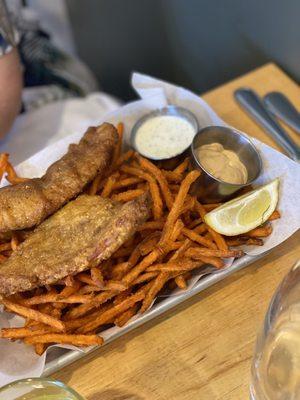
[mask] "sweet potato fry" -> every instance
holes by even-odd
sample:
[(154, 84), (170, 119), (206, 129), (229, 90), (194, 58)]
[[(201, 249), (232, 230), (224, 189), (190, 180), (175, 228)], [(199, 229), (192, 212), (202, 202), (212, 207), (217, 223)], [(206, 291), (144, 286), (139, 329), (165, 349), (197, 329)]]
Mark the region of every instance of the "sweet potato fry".
[(268, 219), (268, 221), (271, 221), (281, 218), (281, 215), (279, 211), (277, 210), (275, 210)]
[(182, 180), (182, 175), (179, 173), (174, 172), (176, 171), (162, 170), (163, 175), (166, 177), (167, 181), (172, 182), (178, 183), (179, 182)]
[(113, 306), (111, 302), (106, 302), (108, 303), (103, 304), (96, 309), (97, 310), (83, 317), (81, 317), (76, 319), (68, 320), (64, 322), (68, 333), (71, 333), (78, 328), (83, 326), (91, 321), (93, 321), (95, 317), (99, 315), (101, 313), (108, 310)]
[(14, 231), (12, 234), (11, 244), (11, 248), (14, 252), (16, 250), (19, 244), (19, 240), (17, 235)]
[(105, 282), (105, 284), (102, 289), (102, 290), (106, 290), (119, 292), (123, 291), (127, 289), (127, 284), (126, 286), (123, 282), (114, 280), (110, 280), (110, 281)]
[(100, 304), (101, 305), (112, 298), (118, 293), (114, 291), (108, 291), (106, 292), (102, 292), (99, 294), (93, 297), (93, 302), (88, 303), (86, 304), (82, 304), (71, 309), (65, 314), (65, 321), (79, 318), (84, 316), (95, 308), (99, 308)]
[(173, 227), (180, 214), (182, 208), (187, 194), (192, 184), (199, 176), (201, 172), (195, 171), (191, 171), (184, 179), (182, 182), (178, 193), (173, 204), (172, 208), (169, 213), (166, 222), (161, 240), (161, 242), (167, 242), (170, 238)]
[(151, 234), (145, 239), (140, 243), (139, 250), (141, 255), (144, 256), (150, 253), (155, 247), (157, 245), (160, 238), (161, 234), (160, 232), (154, 232)]
[(272, 232), (272, 227), (269, 223), (268, 225), (256, 228), (246, 233), (245, 236), (247, 236), (256, 238), (261, 237), (265, 237), (269, 236)]
[(101, 197), (108, 198), (113, 190), (113, 188), (119, 176), (119, 173), (117, 172), (109, 176), (105, 184), (101, 193)]
[(42, 335), (46, 333), (52, 332), (56, 332), (55, 328), (50, 328), (46, 326), (45, 327), (40, 329), (20, 328), (2, 328), (0, 332), (0, 337), (3, 338), (13, 339), (13, 340), (31, 336)]
[(187, 157), (180, 165), (176, 167), (173, 171), (175, 174), (179, 174), (181, 175), (185, 172), (188, 167), (189, 163), (189, 158)]
[(55, 302), (59, 297), (56, 291), (52, 291), (50, 292), (45, 294), (39, 295), (34, 296), (27, 299), (25, 299), (22, 301), (22, 305), (29, 307), (30, 306), (40, 304)]
[(145, 296), (146, 291), (144, 287), (137, 292), (129, 297), (119, 304), (115, 305), (110, 309), (102, 313), (92, 321), (83, 326), (78, 329), (78, 333), (87, 333), (94, 330), (99, 328), (100, 326), (105, 324), (113, 318), (132, 307), (138, 302), (142, 300)]
[(134, 156), (135, 152), (132, 150), (130, 150), (126, 152), (121, 155), (120, 156), (118, 160), (116, 162), (116, 167), (120, 167), (123, 164), (129, 160)]
[(73, 286), (65, 286), (63, 290), (58, 294), (59, 298), (65, 298), (70, 296), (78, 292), (81, 286), (80, 282), (76, 281)]
[(158, 259), (161, 254), (161, 253), (156, 247), (152, 252), (148, 254), (145, 258), (130, 271), (124, 276), (122, 280), (125, 284), (129, 284), (134, 281), (137, 277)]
[(76, 346), (80, 346), (103, 345), (103, 340), (100, 336), (94, 335), (86, 335), (68, 334), (50, 333), (48, 334), (26, 337), (24, 341), (28, 344), (48, 343), (52, 343), (69, 344)]
[(146, 192), (142, 189), (133, 189), (131, 190), (127, 190), (126, 192), (122, 192), (117, 194), (112, 195), (112, 199), (116, 201), (125, 202), (131, 201), (132, 200), (140, 196)]
[(180, 214), (184, 214), (190, 211), (194, 208), (195, 202), (195, 197), (187, 195), (186, 198), (186, 200), (183, 205), (180, 211)]
[(53, 308), (52, 304), (48, 303), (44, 303), (37, 305), (39, 311), (46, 314), (51, 315), (51, 313), (53, 309)]
[(45, 351), (47, 349), (47, 345), (40, 343), (38, 343), (34, 345), (35, 350), (36, 354), (41, 356)]
[[(213, 230), (212, 228), (207, 225), (207, 229), (210, 234), (211, 234), (213, 239), (217, 246), (220, 250), (226, 250), (229, 248), (228, 247), (225, 240), (222, 235)], [(204, 221), (205, 214), (207, 213), (205, 209), (201, 203), (197, 201), (195, 203), (195, 208), (196, 210), (199, 214), (203, 221)]]
[(132, 293), (132, 288), (128, 289), (127, 289), (124, 291), (115, 296), (113, 300), (113, 305), (116, 305), (121, 303), (129, 297)]
[[(120, 248), (111, 256), (115, 259), (119, 259), (121, 257), (126, 257), (131, 255), (132, 251), (130, 248), (126, 248), (122, 247)], [(121, 263), (124, 261), (119, 261), (119, 263)]]
[(208, 204), (202, 204), (202, 205), (206, 211), (207, 212), (211, 211), (222, 205), (222, 203), (212, 203)]
[(40, 324), (36, 321), (31, 320), (28, 318), (27, 317), (24, 325), (24, 328), (28, 328), (33, 326), (37, 324)]
[(103, 177), (102, 174), (98, 174), (94, 179), (91, 184), (88, 191), (89, 195), (94, 195), (98, 192), (100, 185), (100, 183)]
[(133, 286), (139, 284), (150, 281), (158, 275), (158, 272), (154, 271), (155, 272), (147, 272), (137, 277), (132, 283)]
[(205, 223), (201, 223), (201, 224), (197, 226), (192, 230), (195, 232), (200, 235), (201, 235), (207, 231), (207, 225)]
[(187, 284), (185, 278), (181, 275), (176, 277), (175, 278), (175, 282), (180, 289), (185, 290), (187, 288)]
[(95, 283), (89, 274), (85, 272), (82, 272), (78, 274), (77, 273), (76, 278), (77, 280), (83, 283), (85, 283), (89, 285), (94, 285)]
[(175, 242), (171, 242), (167, 245), (167, 249), (166, 253), (172, 251), (180, 249), (184, 242), (185, 241), (177, 241)]
[(78, 285), (78, 283), (73, 276), (70, 275), (65, 278), (64, 279), (64, 283), (66, 286), (73, 287), (75, 286), (76, 288)]
[(251, 245), (260, 246), (261, 246), (264, 244), (262, 239), (256, 238), (238, 237), (235, 238), (230, 238), (226, 239), (227, 245), (230, 246)]
[(135, 185), (144, 181), (141, 178), (137, 177), (131, 177), (127, 178), (120, 180), (114, 183), (113, 190), (126, 188), (127, 187)]
[(241, 250), (227, 250), (211, 249), (198, 247), (196, 248), (191, 248), (186, 251), (186, 256), (189, 257), (195, 256), (195, 254), (202, 256), (212, 257), (227, 258), (233, 257), (238, 258), (244, 255), (244, 252)]
[(138, 231), (149, 230), (159, 230), (163, 229), (165, 223), (165, 219), (161, 219), (161, 220), (152, 221), (148, 221), (141, 225), (138, 229)]
[(124, 124), (121, 122), (119, 122), (117, 126), (117, 131), (119, 138), (116, 148), (116, 154), (117, 156), (115, 160), (113, 161), (115, 161), (120, 157), (121, 153), (123, 140), (124, 128)]
[(180, 247), (181, 248), (177, 249), (170, 259), (170, 261), (173, 261), (180, 257), (183, 257), (187, 249), (192, 245), (192, 241), (191, 241), (188, 239), (186, 239)]
[(145, 295), (143, 301), (142, 306), (140, 310), (141, 313), (143, 313), (147, 310), (148, 310), (155, 298), (158, 292), (162, 289), (165, 284), (170, 278), (170, 274), (167, 272), (161, 272), (157, 277), (152, 284), (150, 288)]
[(119, 169), (124, 172), (129, 174), (130, 175), (136, 176), (145, 180), (148, 182), (151, 195), (153, 203), (152, 205), (153, 211), (153, 215), (155, 220), (159, 220), (162, 216), (163, 208), (163, 204), (162, 200), (160, 196), (159, 188), (155, 180), (150, 174), (143, 171), (138, 168), (124, 165)]
[(202, 264), (201, 262), (192, 260), (188, 258), (181, 258), (183, 259), (179, 259), (162, 264), (155, 264), (149, 267), (148, 266), (147, 272), (161, 271), (168, 272), (177, 272), (189, 271), (193, 269), (198, 268)]
[(95, 285), (101, 287), (105, 286), (104, 285), (104, 279), (102, 274), (99, 268), (95, 267), (94, 267), (92, 268), (91, 269), (91, 278)]
[[(197, 227), (202, 224), (202, 219), (200, 218), (196, 219), (195, 219), (189, 224), (188, 228), (190, 229), (193, 229)], [(203, 226), (205, 226), (204, 223)]]
[[(114, 266), (111, 272), (111, 277), (114, 279), (120, 280), (130, 269), (134, 264), (131, 265), (130, 261), (130, 257), (128, 262), (122, 262)], [(138, 253), (140, 252), (138, 251), (137, 251)], [(135, 250), (134, 251), (135, 253)], [(133, 253), (132, 254), (133, 256)]]
[(19, 315), (29, 319), (41, 322), (45, 324), (53, 327), (60, 331), (64, 331), (65, 327), (63, 322), (46, 314), (44, 314), (36, 310), (31, 309), (27, 307), (17, 304), (5, 299), (0, 300), (8, 310), (13, 312)]
[(0, 244), (0, 252), (8, 250), (11, 250), (11, 242), (7, 243), (4, 243)]
[(56, 300), (56, 302), (61, 303), (70, 304), (74, 304), (79, 303), (84, 304), (91, 303), (93, 299), (91, 296), (85, 296), (77, 294), (77, 295), (75, 294), (68, 297), (61, 299)]
[(28, 178), (23, 178), (19, 177), (13, 167), (10, 163), (9, 160), (6, 165), (6, 169), (7, 175), (6, 177), (7, 181), (13, 185), (18, 183), (22, 183), (23, 182), (28, 181)]
[(103, 288), (95, 285), (85, 285), (79, 289), (78, 294), (82, 295), (86, 294), (90, 294), (91, 293), (103, 291)]
[(205, 238), (194, 231), (187, 228), (183, 228), (182, 231), (182, 232), (186, 237), (195, 242), (208, 248), (215, 249), (216, 249), (216, 246), (212, 241)]
[(171, 192), (177, 194), (179, 190), (180, 186), (179, 184), (169, 184), (169, 189), (170, 187)]
[(211, 257), (200, 255), (199, 253), (195, 252), (196, 253), (189, 252), (189, 256), (190, 256), (194, 259), (199, 260), (206, 264), (209, 264), (213, 266), (218, 269), (222, 268), (224, 265), (224, 263), (221, 258), (209, 256)]
[(136, 304), (135, 305), (117, 317), (114, 322), (116, 326), (121, 327), (123, 327), (138, 311), (139, 306)]
[(138, 155), (138, 159), (140, 164), (143, 169), (153, 175), (156, 179), (160, 187), (167, 206), (169, 210), (172, 208), (173, 202), (173, 196), (171, 193), (170, 189), (169, 189), (167, 180), (160, 169), (148, 160)]
[(9, 155), (6, 153), (1, 153), (0, 156), (0, 182), (1, 182), (4, 172), (5, 174), (7, 164), (8, 162)]
[(170, 241), (175, 242), (177, 242), (176, 241), (180, 235), (184, 226), (183, 221), (182, 223), (181, 219), (178, 219), (175, 223), (174, 228), (173, 226), (173, 231), (170, 236)]
[(70, 295), (67, 297), (61, 298), (61, 294), (50, 293), (43, 295), (37, 296), (27, 299), (23, 301), (23, 305), (29, 306), (46, 303), (55, 303), (53, 302), (59, 303), (61, 302), (69, 304), (84, 303), (90, 303), (93, 299), (89, 296), (75, 295), (77, 294)]

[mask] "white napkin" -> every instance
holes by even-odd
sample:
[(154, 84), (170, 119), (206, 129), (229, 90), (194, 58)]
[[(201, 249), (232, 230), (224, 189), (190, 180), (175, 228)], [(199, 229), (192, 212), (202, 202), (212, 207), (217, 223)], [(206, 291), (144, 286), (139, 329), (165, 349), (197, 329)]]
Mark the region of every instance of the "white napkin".
[[(132, 86), (140, 96), (141, 100), (130, 103), (96, 120), (91, 120), (91, 124), (100, 123), (106, 121), (115, 124), (121, 121), (125, 123), (125, 139), (129, 143), (131, 128), (139, 118), (151, 111), (169, 104), (173, 104), (187, 108), (195, 115), (201, 128), (210, 125), (226, 125), (209, 106), (197, 95), (187, 90), (147, 76), (135, 73), (132, 77)], [(247, 252), (254, 255), (262, 253), (274, 247), (285, 240), (295, 232), (300, 226), (300, 166), (280, 153), (257, 140), (253, 139), (261, 154), (264, 166), (264, 171), (257, 183), (261, 184), (267, 182), (276, 177), (280, 177), (280, 201), (278, 207), (282, 214), (282, 218), (272, 223), (274, 230), (263, 247), (248, 248)], [(40, 376), (44, 367), (45, 357), (36, 357), (31, 349), (21, 343), (11, 343), (3, 339), (0, 342), (0, 359), (6, 362), (0, 362), (0, 386), (10, 381), (28, 376)], [(20, 164), (17, 169), (21, 176), (32, 177), (39, 176), (44, 173), (48, 166), (63, 155), (66, 151), (69, 144), (78, 141), (82, 135), (81, 131), (59, 141), (36, 154)], [(8, 318), (9, 314), (3, 313), (0, 320), (0, 326), (7, 326), (19, 319), (15, 317), (11, 319)], [(119, 328), (113, 327), (104, 334), (105, 339), (109, 339)], [(84, 114), (85, 106), (83, 102), (81, 112), (86, 125), (88, 113)], [(226, 268), (231, 268), (229, 262)]]

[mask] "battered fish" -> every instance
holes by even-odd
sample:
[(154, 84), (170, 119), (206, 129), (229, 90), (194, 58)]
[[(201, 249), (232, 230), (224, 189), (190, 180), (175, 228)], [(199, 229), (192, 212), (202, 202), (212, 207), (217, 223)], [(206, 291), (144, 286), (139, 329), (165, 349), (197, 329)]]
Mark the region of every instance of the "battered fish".
[(12, 254), (0, 267), (0, 294), (7, 296), (15, 293), (32, 289), (47, 284), (52, 284), (67, 276), (76, 274), (94, 265), (98, 265), (101, 261), (109, 258), (136, 230), (150, 215), (151, 206), (149, 198), (145, 195), (122, 205), (113, 201), (96, 196), (81, 195), (75, 200), (70, 202), (59, 211), (41, 224)]
[(112, 124), (105, 123), (98, 127), (93, 127), (89, 128), (78, 144), (71, 144), (67, 153), (59, 160), (50, 166), (43, 177), (29, 180), (19, 184), (5, 187), (0, 189), (0, 233), (4, 232), (32, 227), (40, 223), (47, 217), (55, 212), (68, 201), (73, 198), (99, 173), (104, 172), (109, 165), (118, 136), (116, 130)]

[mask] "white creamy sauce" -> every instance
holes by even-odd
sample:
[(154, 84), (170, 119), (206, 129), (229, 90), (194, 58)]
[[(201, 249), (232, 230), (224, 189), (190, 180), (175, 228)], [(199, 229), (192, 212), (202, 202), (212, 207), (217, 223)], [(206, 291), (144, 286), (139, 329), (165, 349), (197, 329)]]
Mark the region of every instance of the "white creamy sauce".
[(144, 124), (141, 125), (136, 133), (135, 142), (136, 148), (138, 152), (147, 157), (154, 159), (166, 159), (177, 155), (183, 152), (191, 143), (196, 132), (192, 125), (186, 120), (177, 116), (162, 115), (164, 116), (159, 116), (146, 120)]

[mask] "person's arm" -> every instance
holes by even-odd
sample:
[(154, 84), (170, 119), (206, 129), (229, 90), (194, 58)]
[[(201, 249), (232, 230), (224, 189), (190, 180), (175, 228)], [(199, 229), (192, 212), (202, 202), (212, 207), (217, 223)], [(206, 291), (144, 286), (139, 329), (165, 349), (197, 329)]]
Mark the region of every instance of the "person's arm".
[(5, 0), (0, 0), (0, 139), (8, 132), (20, 110), (21, 103), (22, 83), (22, 73), (17, 49), (18, 37), (19, 39), (18, 33), (13, 23), (12, 23), (10, 14), (9, 14)]
[(18, 54), (16, 48), (0, 57), (0, 139), (8, 132), (20, 110), (21, 103), (22, 83), (22, 73)]

